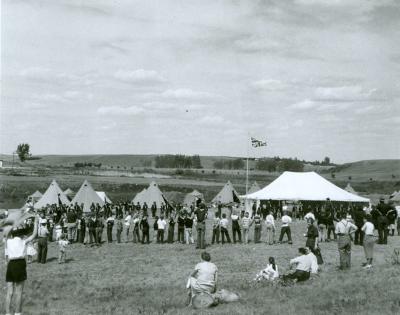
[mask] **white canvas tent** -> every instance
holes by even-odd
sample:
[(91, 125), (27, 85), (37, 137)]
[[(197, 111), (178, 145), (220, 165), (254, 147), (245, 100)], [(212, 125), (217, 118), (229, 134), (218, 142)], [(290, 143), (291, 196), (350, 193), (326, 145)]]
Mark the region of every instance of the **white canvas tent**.
[(30, 199), (34, 202), (32, 203), (36, 203), (43, 195), (42, 192), (41, 194), (38, 190), (36, 191), (27, 198)]
[(70, 196), (74, 194), (74, 191), (71, 189), (69, 188), (65, 190), (64, 193), (65, 195)]
[(156, 182), (154, 182), (154, 181), (150, 183), (148, 188), (143, 190), (136, 195), (132, 202), (136, 205), (138, 201), (142, 207), (145, 201), (149, 208), (150, 208), (154, 201), (155, 203), (156, 201), (157, 209), (161, 208), (162, 203), (166, 206), (168, 205), (168, 201), (167, 200), (159, 188)]
[(204, 195), (198, 191), (196, 190), (195, 190), (192, 192), (187, 194), (184, 199), (183, 204), (184, 205), (190, 206), (191, 205), (198, 199), (201, 199), (203, 203), (204, 201)]
[(394, 202), (396, 203), (400, 203), (400, 191), (396, 192), (393, 196), (391, 196), (389, 200)]
[(352, 194), (358, 195), (358, 194), (353, 188), (350, 184), (349, 182), (346, 187), (345, 186), (344, 190)]
[(34, 209), (39, 209), (46, 206), (47, 205), (59, 204), (60, 202), (65, 205), (69, 203), (69, 201), (67, 197), (61, 189), (55, 180), (53, 180), (46, 191), (40, 199), (34, 205)]
[(105, 192), (101, 191), (96, 191), (97, 195), (106, 203), (112, 203), (112, 202), (108, 197)]
[(248, 194), (249, 194), (259, 191), (261, 189), (257, 182), (255, 181), (252, 185), (248, 191), (247, 195)]
[(396, 195), (400, 193), (400, 191), (394, 191), (389, 197), (389, 199), (391, 199), (396, 196)]
[(95, 206), (97, 203), (101, 206), (104, 206), (105, 202), (99, 196), (92, 187), (90, 183), (86, 180), (85, 180), (77, 193), (70, 203), (73, 206), (76, 202), (80, 207), (83, 203), (83, 212), (91, 212), (90, 206), (92, 205), (92, 202)]
[(240, 201), (239, 196), (235, 190), (231, 182), (229, 181), (228, 181), (219, 193), (213, 198), (212, 203), (216, 203), (227, 204), (235, 202), (239, 203)]
[(254, 193), (241, 196), (244, 198), (250, 200), (285, 200), (296, 201), (300, 200), (315, 201), (325, 201), (328, 197), (331, 201), (354, 202), (369, 202), (370, 200), (350, 193), (338, 187), (321, 176), (314, 172), (285, 172), (271, 183), (259, 191)]

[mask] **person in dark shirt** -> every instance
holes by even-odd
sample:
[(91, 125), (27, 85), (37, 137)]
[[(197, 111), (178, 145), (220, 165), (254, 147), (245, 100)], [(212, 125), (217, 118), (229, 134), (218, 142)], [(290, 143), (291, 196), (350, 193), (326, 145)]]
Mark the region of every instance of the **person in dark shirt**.
[(154, 218), (156, 216), (157, 208), (156, 202), (153, 202), (152, 206), (151, 207), (152, 218)]
[(379, 203), (376, 208), (379, 214), (378, 219), (377, 218), (378, 223), (377, 225), (379, 238), (378, 243), (379, 244), (387, 245), (389, 222), (387, 215), (388, 212), (390, 208), (384, 201), (384, 198), (381, 198)]
[[(171, 215), (168, 221), (168, 231), (167, 242), (169, 243), (173, 243), (174, 241), (174, 237), (175, 221), (175, 217)], [(178, 230), (178, 238), (179, 236), (179, 228)]]
[(196, 215), (197, 223), (197, 244), (196, 248), (199, 249), (205, 249), (205, 234), (206, 226), (205, 224), (207, 212), (204, 206), (197, 208), (194, 212), (195, 217)]
[(363, 244), (364, 237), (364, 233), (361, 228), (363, 227), (364, 223), (365, 214), (362, 208), (363, 207), (356, 207), (353, 212), (354, 223), (357, 227), (357, 231), (356, 229), (355, 234), (354, 244), (362, 246)]
[(179, 215), (177, 220), (178, 228), (178, 242), (182, 243), (182, 244), (184, 243), (184, 239), (185, 223), (186, 212), (180, 210)]
[(149, 238), (149, 231), (150, 227), (149, 225), (147, 216), (143, 216), (143, 217), (140, 222), (140, 228), (142, 232), (142, 244), (144, 244), (146, 239), (146, 243), (148, 244), (150, 243)]

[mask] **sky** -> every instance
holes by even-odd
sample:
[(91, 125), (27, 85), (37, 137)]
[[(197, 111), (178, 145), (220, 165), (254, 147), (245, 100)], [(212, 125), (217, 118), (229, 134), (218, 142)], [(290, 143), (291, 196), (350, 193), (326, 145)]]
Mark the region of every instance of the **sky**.
[[(37, 0), (33, 1), (3, 0), (1, 10), (1, 72), (0, 153), (11, 154), (19, 143), (30, 143), (32, 154), (191, 154), (229, 156), (278, 156), (320, 161), (326, 156), (336, 163), (373, 159), (400, 158), (400, 1), (392, 0), (313, 0), (241, 1), (231, 0), (171, 1)], [(267, 147), (253, 149), (250, 145), (250, 136), (267, 142)]]

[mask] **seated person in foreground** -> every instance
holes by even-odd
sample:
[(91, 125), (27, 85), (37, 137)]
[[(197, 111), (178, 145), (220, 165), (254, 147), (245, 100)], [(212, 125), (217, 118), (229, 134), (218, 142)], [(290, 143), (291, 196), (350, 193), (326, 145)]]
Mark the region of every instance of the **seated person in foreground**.
[(211, 258), (210, 254), (207, 252), (202, 252), (201, 257), (202, 261), (196, 265), (194, 270), (191, 274), (187, 283), (187, 287), (190, 291), (189, 294), (190, 300), (196, 295), (202, 293), (206, 293), (211, 294), (216, 292), (217, 282), (217, 269), (216, 265), (210, 262)]
[(279, 277), (278, 266), (276, 265), (274, 257), (269, 257), (269, 262), (266, 268), (260, 271), (256, 276), (255, 281), (260, 281), (264, 280), (273, 281)]
[(287, 280), (291, 279), (293, 280), (297, 280), (297, 282), (304, 281), (308, 280), (310, 277), (310, 272), (312, 268), (313, 264), (313, 258), (309, 255), (308, 254), (308, 250), (305, 248), (299, 248), (299, 250), (300, 256), (297, 257), (291, 260), (290, 261), (290, 266), (296, 266), (296, 269), (293, 273), (286, 275), (283, 276), (283, 280)]

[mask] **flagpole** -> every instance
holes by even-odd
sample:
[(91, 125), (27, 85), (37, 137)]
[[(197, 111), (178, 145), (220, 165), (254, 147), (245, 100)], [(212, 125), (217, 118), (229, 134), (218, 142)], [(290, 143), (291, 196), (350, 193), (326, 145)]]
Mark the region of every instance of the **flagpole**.
[(249, 165), (248, 161), (249, 159), (249, 145), (248, 141), (250, 140), (249, 137), (250, 139), (250, 135), (248, 132), (247, 145), (247, 150), (246, 167), (246, 196), (248, 193), (248, 181)]

